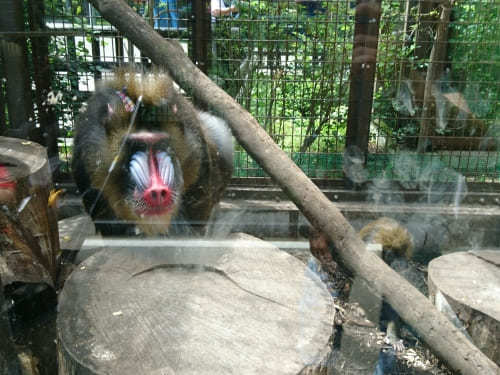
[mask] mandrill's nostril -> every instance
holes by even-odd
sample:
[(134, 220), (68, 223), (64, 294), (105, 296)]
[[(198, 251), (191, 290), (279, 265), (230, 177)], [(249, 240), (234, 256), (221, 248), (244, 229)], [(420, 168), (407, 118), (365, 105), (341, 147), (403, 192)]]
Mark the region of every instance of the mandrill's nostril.
[(171, 201), (171, 192), (167, 187), (163, 186), (153, 186), (149, 188), (144, 192), (144, 199), (148, 206), (152, 208), (159, 208), (157, 209), (165, 208), (170, 205)]

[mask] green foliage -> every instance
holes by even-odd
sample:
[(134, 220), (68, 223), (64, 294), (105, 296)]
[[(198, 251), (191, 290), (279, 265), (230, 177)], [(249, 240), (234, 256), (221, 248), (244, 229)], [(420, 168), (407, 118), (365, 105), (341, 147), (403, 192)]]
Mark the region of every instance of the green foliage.
[(52, 107), (55, 112), (62, 123), (62, 137), (70, 137), (72, 134), (72, 124), (74, 119), (78, 114), (84, 102), (87, 98), (88, 94), (80, 90), (79, 85), (80, 74), (88, 68), (97, 69), (97, 66), (90, 66), (87, 60), (90, 53), (82, 39), (76, 42), (75, 38), (67, 37), (69, 38), (55, 38), (50, 40), (49, 47), (49, 62), (52, 67), (60, 67), (64, 66), (66, 71), (63, 75), (61, 72), (55, 72), (51, 96), (56, 99), (52, 101)]
[(450, 27), (449, 52), (450, 59), (453, 64), (452, 77), (457, 83), (459, 91), (463, 92), (473, 113), (479, 118), (500, 119), (500, 107), (497, 102), (500, 97), (500, 87), (498, 83), (500, 79), (500, 69), (499, 65), (500, 57), (500, 30), (499, 23), (500, 11), (498, 5), (481, 1), (469, 2), (471, 1), (457, 1), (454, 11), (454, 20)]
[[(310, 175), (319, 177), (337, 173), (339, 158), (325, 156), (342, 154), (344, 148), (348, 107), (350, 67), (355, 24), (353, 3), (346, 1), (315, 1), (314, 9), (293, 1), (240, 0), (231, 2), (239, 8), (238, 16), (220, 17), (213, 26), (209, 50), (213, 53), (209, 75), (253, 114), (275, 141)], [(382, 1), (382, 10), (372, 117), (372, 124), (377, 132), (392, 140), (390, 151), (394, 151), (402, 143), (412, 148), (416, 145), (408, 142), (418, 136), (420, 108), (418, 102), (410, 112), (400, 97), (409, 73), (417, 71), (425, 75), (428, 65), (430, 50), (441, 8), (436, 6), (426, 14), (419, 14), (419, 2), (411, 2), (406, 20), (404, 0)], [(500, 45), (499, 8), (497, 4), (481, 0), (474, 1), (456, 0), (454, 6), (449, 32), (448, 55), (450, 88), (462, 93), (475, 116), (493, 123), (499, 119), (500, 75)], [(60, 99), (54, 105), (63, 124), (66, 136), (71, 135), (71, 123), (88, 94), (80, 90), (79, 79), (83, 74), (98, 76), (103, 69), (109, 69), (110, 65), (92, 61), (90, 47), (96, 25), (110, 26), (96, 12), (91, 20), (82, 0), (45, 0), (48, 22), (71, 24), (73, 28), (86, 31), (86, 40), (73, 37), (55, 37), (50, 39), (50, 62), (57, 73), (52, 88), (54, 96)], [(264, 175), (246, 153), (238, 151), (237, 166), (249, 166), (249, 175)], [(417, 55), (419, 34), (428, 33), (426, 54)], [(146, 18), (151, 11), (136, 2), (128, 1)], [(190, 2), (180, 1), (179, 10), (182, 15), (190, 14)]]
[[(353, 19), (354, 9), (349, 9), (348, 2), (321, 2), (321, 10), (312, 15), (307, 12), (305, 7), (289, 2), (268, 2), (256, 0), (239, 2), (240, 16), (245, 22), (232, 21), (231, 26), (238, 24), (239, 32), (237, 38), (229, 33), (222, 38), (228, 50), (235, 44), (239, 47), (247, 40), (253, 41), (231, 56), (236, 60), (253, 59), (252, 71), (241, 78), (230, 92), (252, 113), (278, 144), (310, 175), (315, 175), (308, 168), (321, 170), (321, 166), (310, 158), (320, 159), (321, 153), (342, 152), (347, 118), (348, 83), (354, 24)], [(378, 50), (372, 119), (374, 142), (377, 136), (382, 135), (389, 140), (383, 150), (395, 152), (400, 146), (414, 150), (420, 129), (421, 102), (415, 101), (417, 95), (409, 85), (409, 72), (418, 72), (413, 80), (425, 79), (438, 20), (442, 10), (441, 5), (427, 9), (417, 2), (411, 2), (406, 15), (406, 1), (383, 1)], [(498, 7), (489, 7), (485, 1), (470, 2), (462, 0), (455, 2), (449, 29), (448, 60), (452, 75), (440, 78), (441, 89), (462, 92), (475, 117), (498, 120), (500, 108), (498, 104), (500, 72), (497, 61), (500, 61), (500, 35)], [(222, 74), (223, 87), (229, 88), (239, 67), (236, 63)], [(369, 159), (370, 171), (381, 170), (379, 158), (375, 163)], [(443, 134), (451, 133), (449, 129), (443, 129)], [(249, 163), (250, 170), (257, 170)]]
[(70, 18), (72, 20), (71, 24), (84, 25), (87, 20), (88, 14), (87, 16), (88, 9), (84, 9), (84, 5), (85, 3), (80, 0), (45, 0), (45, 8), (50, 20), (62, 19), (66, 19)]
[[(217, 22), (214, 32), (216, 42), (217, 62), (213, 67), (211, 76), (253, 114), (282, 148), (291, 151), (323, 150), (333, 151), (342, 147), (337, 141), (345, 136), (345, 126), (347, 113), (348, 59), (351, 55), (352, 45), (344, 41), (352, 39), (353, 24), (346, 19), (333, 22), (338, 15), (352, 13), (347, 2), (323, 2), (312, 16), (305, 8), (292, 2), (238, 1), (239, 18), (230, 20), (223, 19)], [(241, 70), (240, 63), (246, 59), (251, 69)], [(236, 41), (234, 35), (235, 25), (238, 30)]]

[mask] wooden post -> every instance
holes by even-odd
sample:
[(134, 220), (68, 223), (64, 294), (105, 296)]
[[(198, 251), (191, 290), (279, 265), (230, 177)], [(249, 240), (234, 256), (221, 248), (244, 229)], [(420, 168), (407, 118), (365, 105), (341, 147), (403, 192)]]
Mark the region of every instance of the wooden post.
[(128, 52), (127, 50), (128, 60), (129, 64), (134, 64), (135, 62), (134, 50), (134, 46), (130, 39), (127, 39)]
[[(28, 138), (31, 129), (33, 120), (33, 109), (27, 60), (27, 47), (25, 38), (22, 36), (4, 37), (0, 42), (6, 78), (7, 78), (7, 99), (10, 134), (17, 137), (24, 138)], [(23, 2), (11, 0), (0, 0), (0, 32), (9, 32), (24, 31)]]
[(211, 26), (210, 3), (203, 0), (194, 0), (192, 3), (192, 14), (191, 18), (192, 30), (192, 59), (199, 69), (205, 73), (207, 73), (210, 64), (208, 56), (209, 56), (208, 51), (211, 38)]
[(124, 54), (124, 50), (123, 35), (122, 37), (121, 35), (114, 38), (115, 44), (115, 55), (118, 65), (122, 65), (123, 64), (125, 60)]
[(91, 38), (92, 59), (94, 66), (94, 78), (95, 80), (99, 80), (102, 78), (102, 74), (100, 70), (95, 67), (100, 63), (100, 40), (98, 36), (92, 35)]
[(362, 153), (366, 154), (368, 147), (370, 122), (371, 118), (374, 83), (376, 68), (379, 26), (381, 11), (381, 0), (358, 0), (355, 15), (355, 26), (351, 67), (349, 105), (346, 138), (346, 147), (357, 146)]
[[(79, 91), (79, 77), (78, 73), (79, 65), (77, 55), (77, 50), (76, 41), (74, 36), (65, 36), (66, 40), (67, 56), (66, 55), (67, 62), (66, 66), (67, 70), (67, 76), (71, 88), (71, 92), (74, 93)], [(70, 105), (72, 112), (72, 118), (76, 118), (79, 112), (75, 112), (75, 105)]]
[(443, 3), (441, 15), (437, 26), (435, 39), (430, 54), (425, 83), (420, 125), (419, 139), (417, 148), (420, 153), (425, 152), (428, 142), (428, 137), (432, 135), (436, 120), (430, 117), (436, 112), (433, 103), (434, 96), (433, 90), (436, 86), (436, 82), (440, 77), (443, 72), (444, 65), (444, 61), (446, 57), (448, 33), (448, 27), (450, 20), (451, 13), (454, 0), (450, 0)]
[[(49, 36), (39, 36), (31, 37), (35, 87), (36, 85), (35, 97), (38, 110), (37, 116), (40, 127), (40, 134), (36, 141), (46, 146), (49, 159), (53, 166), (59, 166), (59, 161), (58, 139), (59, 133), (58, 124), (56, 115), (51, 106), (47, 104), (47, 96), (51, 89), (52, 80), (53, 74), (49, 62)], [(29, 0), (28, 4), (29, 22), (31, 31), (43, 31), (47, 30), (45, 23), (45, 4), (43, 1)]]
[(154, 28), (154, 12), (155, 0), (147, 0), (148, 6), (148, 13), (147, 18), (150, 25)]
[(416, 108), (422, 108), (424, 102), (425, 80), (426, 74), (425, 69), (419, 67), (420, 63), (428, 59), (431, 53), (438, 16), (437, 15), (439, 8), (439, 1), (429, 0), (422, 0), (418, 2), (417, 13), (415, 17), (415, 39), (414, 44), (415, 46), (413, 54), (414, 65), (409, 72), (408, 77), (411, 83), (411, 87), (414, 94), (414, 104)]

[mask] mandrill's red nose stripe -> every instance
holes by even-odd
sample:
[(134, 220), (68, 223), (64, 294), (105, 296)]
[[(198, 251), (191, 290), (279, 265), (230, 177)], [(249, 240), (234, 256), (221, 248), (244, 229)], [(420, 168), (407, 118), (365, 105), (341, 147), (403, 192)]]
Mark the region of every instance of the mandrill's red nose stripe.
[(149, 159), (150, 181), (148, 188), (144, 192), (144, 200), (150, 209), (159, 213), (165, 210), (171, 205), (172, 201), (172, 192), (169, 186), (165, 184), (160, 175), (158, 171), (158, 164), (154, 156), (150, 152)]

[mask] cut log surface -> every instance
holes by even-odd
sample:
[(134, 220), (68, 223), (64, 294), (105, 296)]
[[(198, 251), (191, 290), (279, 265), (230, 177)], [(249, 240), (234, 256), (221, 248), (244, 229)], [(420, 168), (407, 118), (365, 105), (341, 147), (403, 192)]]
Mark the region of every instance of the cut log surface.
[[(449, 318), (458, 318), (476, 346), (491, 359), (500, 365), (500, 250), (483, 250), (481, 251), (457, 252), (434, 259), (429, 265), (428, 274), (430, 299), (439, 307), (439, 298), (443, 296), (455, 315)], [(450, 314), (444, 309), (446, 314)]]
[(298, 374), (307, 366), (320, 362), (328, 351), (328, 341), (332, 333), (333, 313), (333, 301), (323, 284), (302, 262), (275, 247), (248, 235), (235, 235), (232, 247), (207, 249), (153, 248), (148, 250), (120, 249), (104, 249), (83, 262), (67, 281), (60, 297), (58, 321), (59, 351), (61, 362), (60, 374), (122, 374)]
[(0, 205), (6, 206), (0, 213), (0, 251), (0, 272), (5, 285), (16, 281), (29, 282), (45, 282), (52, 285), (57, 271), (57, 261), (59, 253), (59, 244), (57, 220), (55, 209), (48, 204), (49, 195), (53, 186), (51, 178), (50, 168), (45, 148), (33, 142), (14, 138), (0, 137), (0, 167), (2, 171), (0, 190)]

